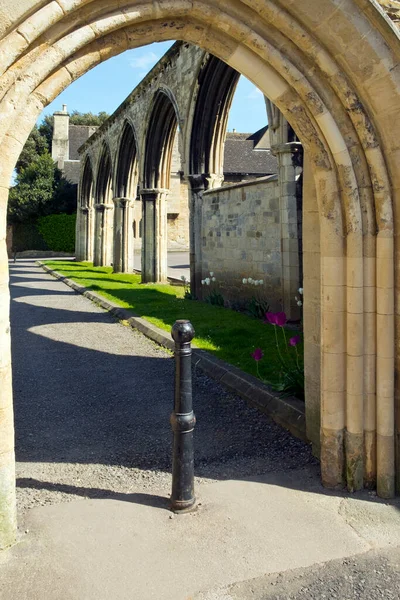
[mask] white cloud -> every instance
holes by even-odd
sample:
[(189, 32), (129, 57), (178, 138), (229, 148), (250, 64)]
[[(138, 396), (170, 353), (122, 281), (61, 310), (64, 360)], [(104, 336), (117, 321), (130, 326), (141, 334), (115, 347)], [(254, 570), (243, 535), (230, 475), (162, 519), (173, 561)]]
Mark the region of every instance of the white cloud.
[(134, 57), (129, 64), (134, 68), (138, 68), (145, 71), (146, 74), (149, 69), (153, 67), (155, 63), (159, 60), (159, 56), (154, 53), (155, 52), (150, 51), (143, 55), (138, 57)]
[(261, 91), (258, 88), (254, 87), (254, 89), (245, 97), (248, 99), (252, 100), (259, 99), (259, 97), (263, 95)]

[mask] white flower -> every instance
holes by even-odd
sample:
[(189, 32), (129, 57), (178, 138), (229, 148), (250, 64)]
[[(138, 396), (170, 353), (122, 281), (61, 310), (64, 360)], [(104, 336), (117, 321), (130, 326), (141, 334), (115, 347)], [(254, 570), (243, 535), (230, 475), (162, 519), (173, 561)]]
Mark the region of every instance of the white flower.
[(248, 283), (248, 279), (247, 278), (243, 278), (242, 281), (242, 282), (244, 285)]
[(253, 281), (253, 280), (250, 276), (248, 279), (248, 283), (252, 283)]
[(259, 285), (259, 281), (257, 280), (255, 280), (254, 283), (255, 286), (258, 286)]
[(300, 308), (302, 306), (302, 302), (299, 300), (297, 303), (297, 304)]
[(201, 280), (201, 284), (204, 285), (205, 284), (205, 280)]
[(295, 295), (295, 300), (298, 301), (298, 297), (296, 296)]
[(264, 281), (263, 280), (259, 280), (259, 284), (262, 285), (264, 284)]
[(302, 296), (303, 294), (303, 288), (299, 288), (298, 291)]
[(210, 278), (207, 278), (204, 280), (206, 285), (210, 285)]
[(217, 280), (215, 279), (217, 278), (213, 277), (212, 276), (211, 281), (215, 282)]
[(210, 277), (213, 277), (214, 273), (215, 272), (210, 272)]

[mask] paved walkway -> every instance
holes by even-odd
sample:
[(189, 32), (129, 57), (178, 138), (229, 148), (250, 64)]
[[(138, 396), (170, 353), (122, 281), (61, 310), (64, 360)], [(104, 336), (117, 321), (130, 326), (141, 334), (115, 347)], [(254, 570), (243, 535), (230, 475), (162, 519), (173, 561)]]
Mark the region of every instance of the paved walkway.
[(351, 497), (326, 493), (319, 484), (318, 467), (308, 447), (203, 375), (194, 373), (194, 397), (196, 416), (196, 492), (201, 504), (197, 513), (172, 518), (166, 506), (170, 488), (171, 442), (169, 415), (172, 405), (173, 360), (170, 355), (142, 336), (114, 321), (109, 315), (44, 272), (31, 261), (11, 263), (12, 320), (18, 497), (20, 516), (20, 544), (0, 555), (0, 600), (132, 600), (168, 600), (253, 598), (252, 579), (269, 588), (268, 573), (292, 574), (294, 568), (306, 569), (323, 562), (358, 555), (372, 548), (400, 544), (399, 504), (380, 503), (373, 494), (364, 493)]
[[(190, 259), (189, 252), (177, 251), (169, 251), (167, 256), (168, 264), (168, 276), (173, 278), (180, 279), (182, 275), (189, 281), (190, 279)], [(141, 259), (140, 254), (135, 254), (134, 261), (134, 265), (135, 269), (140, 270), (141, 268)]]

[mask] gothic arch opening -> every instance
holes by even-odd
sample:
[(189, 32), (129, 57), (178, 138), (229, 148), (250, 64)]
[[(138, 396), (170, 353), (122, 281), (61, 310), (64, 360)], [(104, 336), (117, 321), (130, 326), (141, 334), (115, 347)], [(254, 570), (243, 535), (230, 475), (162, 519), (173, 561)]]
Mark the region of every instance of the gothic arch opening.
[(172, 157), (172, 150), (177, 129), (178, 121), (174, 104), (165, 92), (161, 90), (156, 93), (149, 120), (149, 124), (146, 136), (144, 164), (144, 174), (143, 181), (145, 189), (157, 189), (159, 188), (168, 189), (170, 184), (171, 163)]
[[(395, 404), (400, 396), (393, 377), (400, 361), (398, 346), (400, 319), (393, 303), (399, 287), (400, 269), (393, 269), (398, 232), (392, 212), (400, 203), (400, 174), (398, 169), (400, 129), (400, 83), (395, 72), (400, 59), (400, 36), (374, 0), (310, 0), (303, 2), (272, 0), (214, 0), (163, 2), (143, 4), (129, 3), (78, 0), (72, 3), (32, 2), (27, 11), (18, 3), (0, 8), (1, 37), (0, 162), (0, 207), (5, 214), (11, 173), (27, 137), (42, 109), (74, 80), (100, 62), (123, 51), (155, 40), (178, 39), (198, 44), (250, 79), (282, 111), (301, 141), (308, 157), (318, 210), (311, 216), (319, 226), (320, 258), (314, 263), (321, 276), (317, 307), (307, 306), (307, 293), (315, 284), (310, 276), (304, 284), (306, 312), (321, 311), (321, 395), (321, 463), (323, 484), (334, 488), (346, 483), (350, 491), (377, 484), (379, 496), (390, 497), (395, 493), (396, 472), (400, 482), (400, 421), (395, 431)], [(10, 349), (8, 309), (0, 315), (0, 403), (2, 410), (0, 445), (2, 489), (0, 547), (14, 542), (16, 526)], [(0, 270), (1, 306), (8, 304), (6, 260)], [(311, 243), (319, 233), (311, 225), (306, 233)], [(153, 186), (156, 177), (149, 166), (146, 185)], [(5, 222), (1, 234), (3, 256), (5, 251)], [(96, 203), (108, 206), (96, 193)]]
[(123, 132), (121, 138), (119, 150), (116, 177), (116, 196), (122, 198), (132, 198), (136, 196), (137, 176), (137, 148), (136, 137), (132, 126), (130, 123), (126, 122), (123, 128)]
[(80, 190), (80, 203), (81, 207), (90, 208), (93, 204), (93, 173), (90, 159), (86, 158), (85, 164), (84, 166), (82, 180)]
[[(142, 256), (142, 278), (143, 282), (162, 281), (167, 280), (168, 220), (166, 216), (174, 214), (172, 206), (173, 194), (176, 190), (171, 189), (172, 178), (171, 171), (174, 157), (180, 162), (178, 118), (176, 104), (165, 90), (160, 89), (155, 94), (149, 118), (145, 141), (145, 148), (143, 170), (143, 188), (141, 192), (143, 221)], [(180, 185), (180, 170), (178, 174), (179, 179), (178, 186)]]
[(210, 56), (198, 75), (198, 90), (192, 124), (189, 165), (191, 175), (204, 175), (206, 179), (206, 186), (219, 185), (223, 178), (224, 141), (225, 141), (229, 112), (240, 74), (234, 69), (214, 56)]
[(93, 195), (94, 189), (94, 182), (91, 162), (89, 157), (87, 157), (84, 165), (82, 177), (79, 188), (79, 204), (77, 208), (77, 242), (76, 253), (78, 260), (89, 261), (93, 261), (94, 225), (94, 199)]
[(117, 158), (116, 179), (115, 187), (117, 196), (113, 199), (114, 203), (114, 229), (113, 252), (113, 268), (114, 272), (132, 272), (134, 268), (134, 240), (132, 223), (134, 218), (137, 183), (137, 145), (136, 134), (132, 125), (126, 121), (123, 126)]
[(95, 207), (96, 213), (95, 217), (96, 221), (95, 232), (96, 230), (94, 249), (94, 266), (108, 266), (112, 264), (113, 256), (113, 240), (112, 235), (113, 229), (112, 225), (113, 219), (113, 212), (114, 206), (112, 202), (112, 165), (110, 151), (107, 144), (103, 144), (97, 169), (97, 174), (95, 190)]

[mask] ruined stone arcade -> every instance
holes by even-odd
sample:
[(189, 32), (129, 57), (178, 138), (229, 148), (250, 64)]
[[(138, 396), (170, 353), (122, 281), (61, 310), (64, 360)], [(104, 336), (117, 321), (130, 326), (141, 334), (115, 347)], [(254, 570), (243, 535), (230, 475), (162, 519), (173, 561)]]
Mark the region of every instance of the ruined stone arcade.
[[(55, 0), (48, 2), (21, 0), (0, 5), (1, 82), (0, 127), (2, 159), (0, 163), (1, 220), (0, 323), (0, 546), (5, 547), (15, 541), (16, 521), (13, 419), (12, 404), (7, 253), (5, 242), (8, 188), (13, 168), (25, 141), (41, 110), (74, 80), (96, 64), (127, 49), (153, 41), (177, 39), (198, 45), (249, 78), (278, 107), (295, 131), (304, 148), (303, 237), (305, 357), (307, 394), (312, 400), (307, 409), (307, 421), (314, 444), (321, 447), (322, 482), (329, 487), (347, 486), (349, 490), (377, 486), (379, 496), (392, 498), (400, 481), (399, 432), (399, 354), (399, 229), (400, 177), (398, 169), (400, 129), (399, 31), (385, 12), (373, 0), (225, 0), (130, 2), (91, 0)], [(149, 210), (144, 222), (151, 221), (166, 184), (152, 169), (155, 157), (149, 155), (142, 194)], [(105, 176), (99, 184), (105, 208), (98, 213), (106, 220), (113, 209), (109, 198), (110, 178)], [(193, 205), (204, 187), (203, 169), (186, 171), (192, 176), (191, 195)], [(105, 147), (102, 159), (107, 174), (110, 158)], [(399, 2), (390, 2), (391, 14), (397, 17)], [(160, 260), (153, 268), (161, 272)]]
[[(301, 241), (301, 219), (298, 227), (296, 178), (300, 176), (302, 164), (302, 148), (300, 143), (288, 143), (293, 132), (279, 111), (268, 102), (269, 109), (278, 113), (272, 132), (262, 129), (253, 155), (260, 165), (275, 164), (270, 148), (271, 138), (279, 166), (278, 175), (224, 186), (224, 149), (228, 116), (239, 73), (218, 59), (193, 45), (177, 42), (105, 123), (81, 147), (81, 169), (77, 229), (77, 259), (92, 261), (99, 266), (112, 265), (116, 273), (133, 271), (133, 252), (142, 249), (142, 269), (144, 281), (164, 281), (166, 277), (167, 249), (189, 249), (189, 216), (191, 225), (190, 248), (192, 268), (192, 292), (200, 299), (202, 290), (198, 283), (212, 270), (216, 271), (225, 296), (237, 301), (247, 290), (238, 288), (238, 282), (248, 275), (265, 280), (264, 290), (272, 307), (277, 310), (284, 309), (291, 319), (299, 316), (295, 295), (301, 283), (299, 248)], [(252, 166), (241, 148), (247, 151), (250, 143), (230, 140), (230, 147), (237, 170)], [(192, 191), (200, 177), (203, 188)]]

